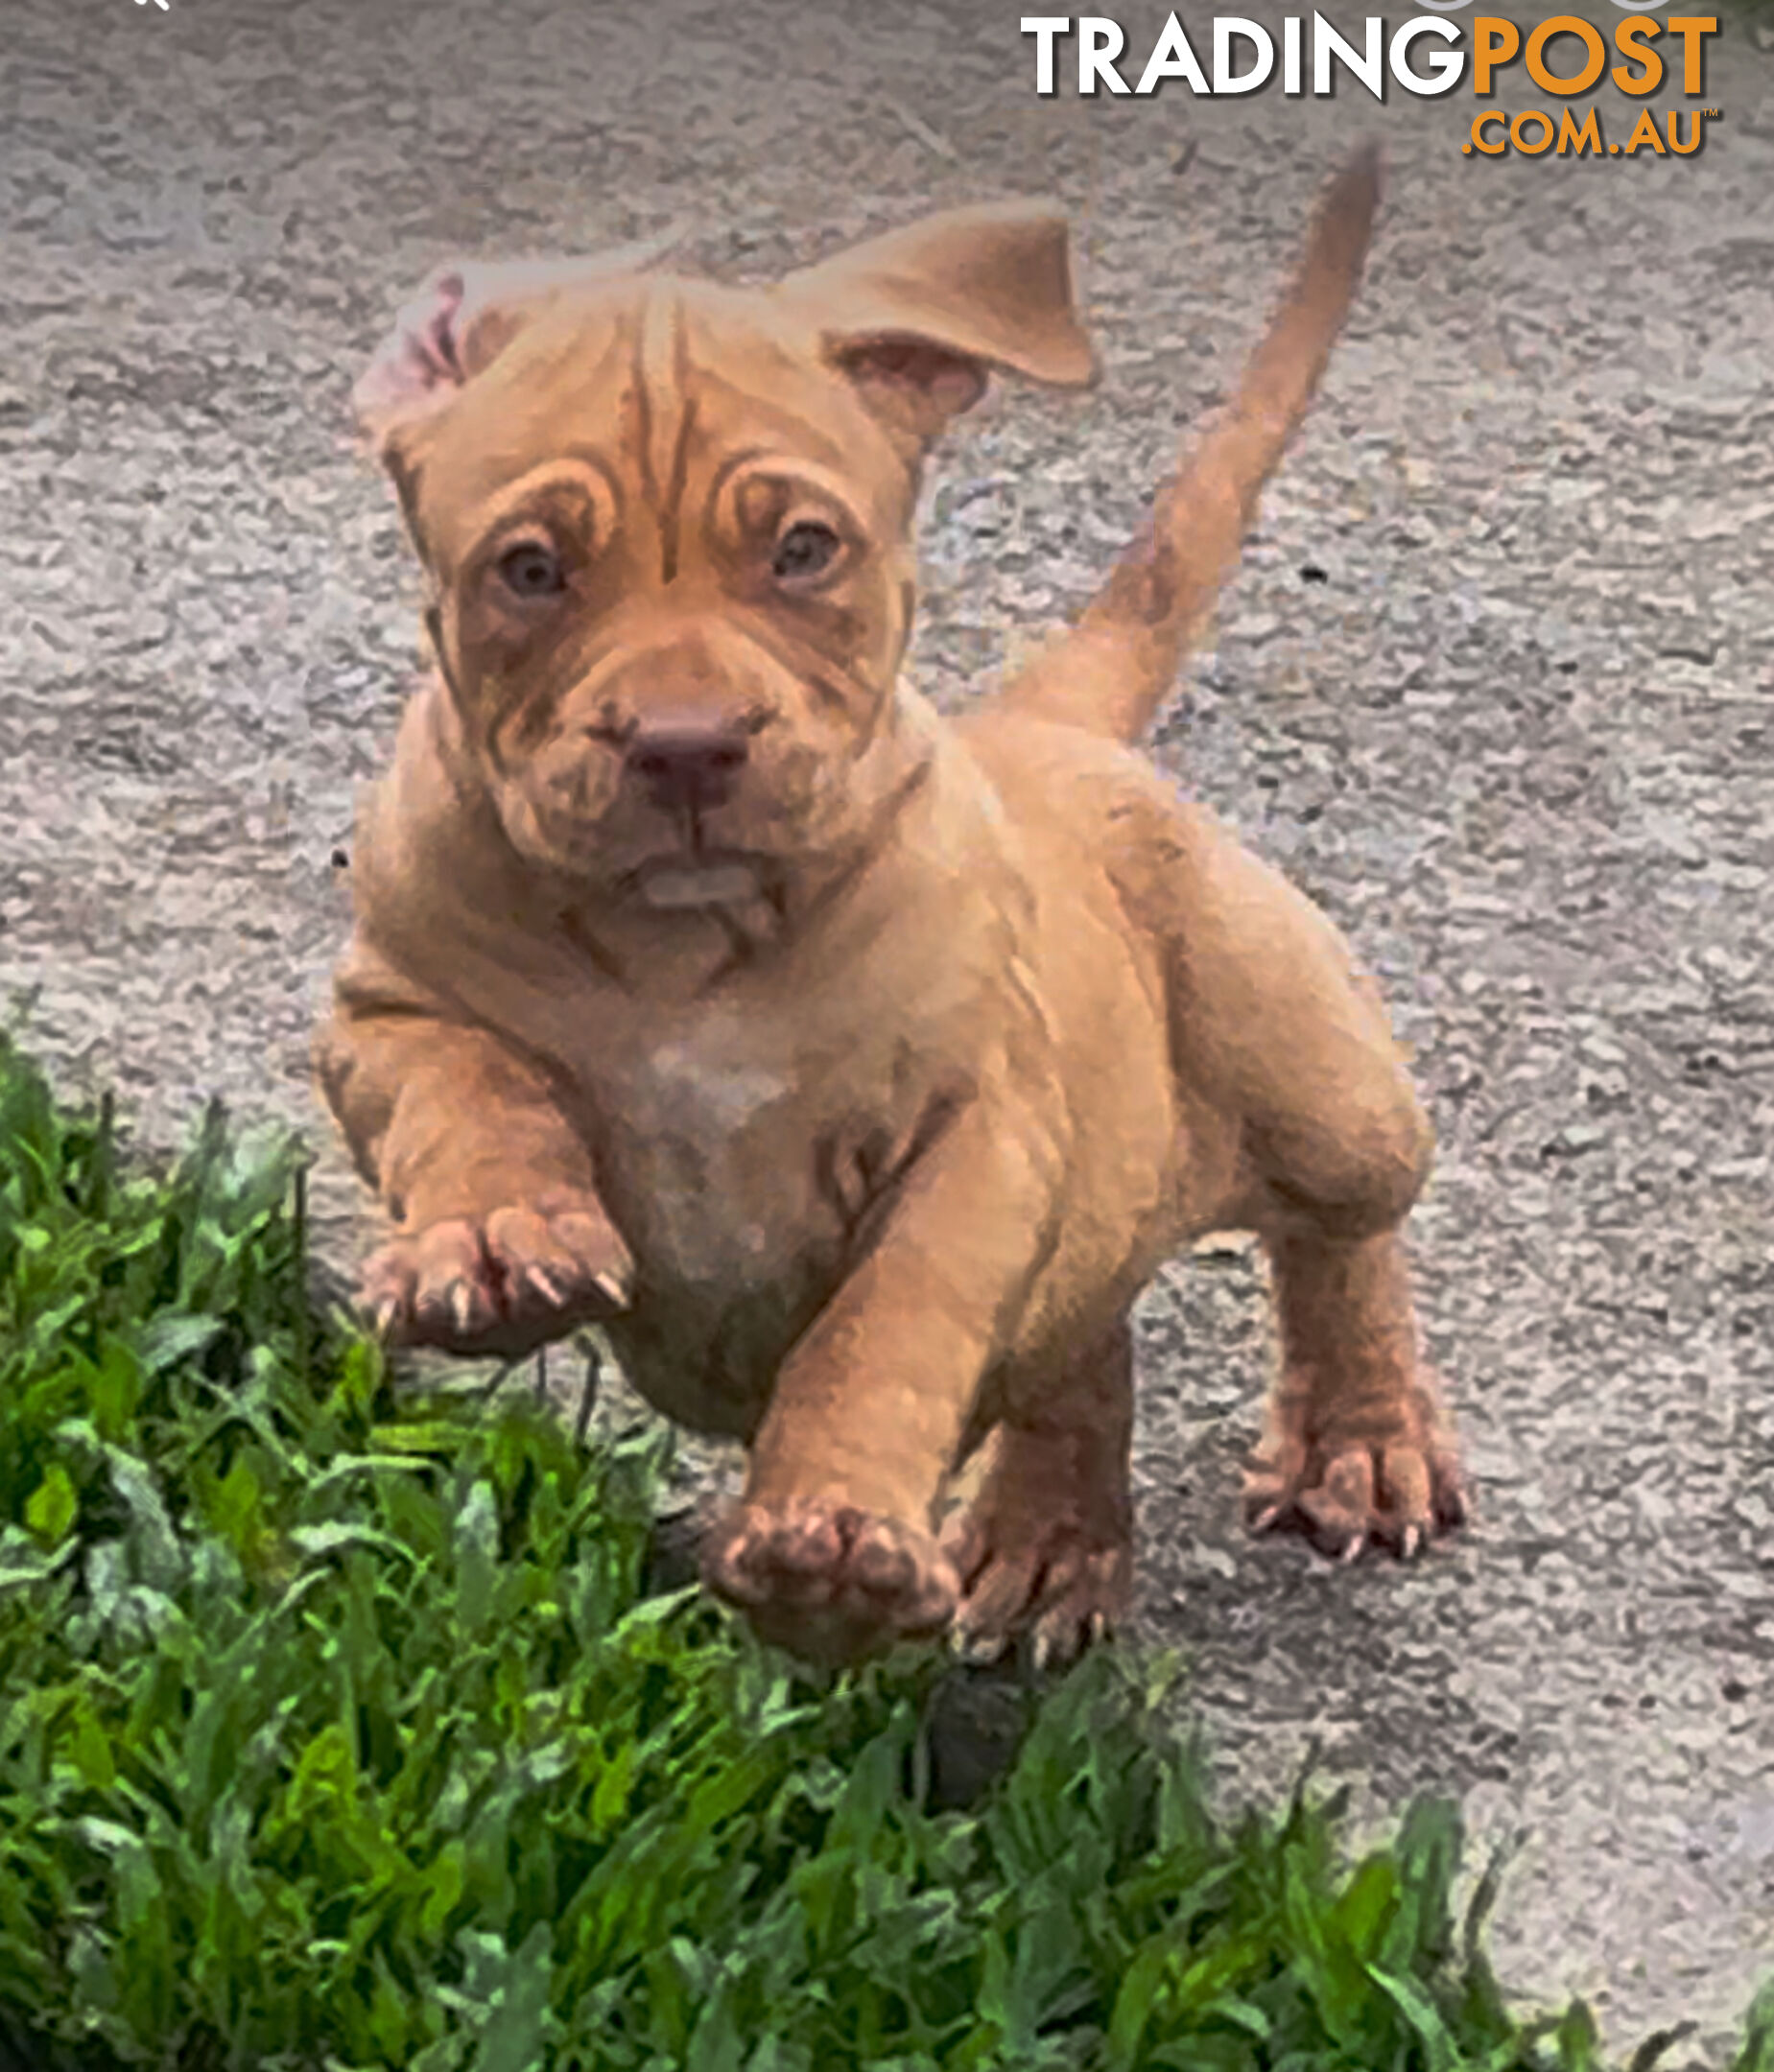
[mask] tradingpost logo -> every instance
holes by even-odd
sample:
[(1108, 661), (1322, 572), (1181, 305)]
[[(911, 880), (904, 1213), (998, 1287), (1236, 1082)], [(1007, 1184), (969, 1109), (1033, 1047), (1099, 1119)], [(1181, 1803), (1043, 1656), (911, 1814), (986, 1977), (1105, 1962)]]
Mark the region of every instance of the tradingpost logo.
[[(1474, 114), (1460, 149), (1469, 155), (1692, 156), (1703, 148), (1708, 126), (1723, 112), (1705, 103), (1705, 40), (1718, 32), (1717, 17), (1637, 12), (1638, 0), (1610, 0), (1622, 15), (1607, 36), (1597, 25), (1576, 14), (1551, 14), (1526, 31), (1506, 17), (1483, 14), (1455, 20), (1474, 0), (1417, 0), (1435, 12), (1412, 16), (1389, 32), (1386, 17), (1366, 17), (1360, 44), (1344, 37), (1321, 13), (1283, 18), (1280, 44), (1265, 26), (1242, 16), (1213, 16), (1209, 41), (1198, 50), (1174, 11), (1147, 54), (1129, 53), (1123, 26), (1110, 17), (1024, 16), (1020, 28), (1035, 44), (1036, 91), (1149, 95), (1168, 80), (1181, 80), (1198, 96), (1256, 93), (1278, 80), (1284, 96), (1334, 96), (1345, 75), (1384, 103), (1389, 82), (1417, 97), (1452, 94), (1469, 76), (1476, 98), (1494, 101), (1502, 81), (1519, 86), (1522, 77), (1557, 105), (1509, 111), (1491, 106)], [(1644, 103), (1679, 82), (1685, 107), (1641, 106), (1625, 140), (1606, 136), (1600, 108), (1592, 104), (1577, 116), (1570, 103), (1599, 88), (1605, 77), (1631, 102)]]

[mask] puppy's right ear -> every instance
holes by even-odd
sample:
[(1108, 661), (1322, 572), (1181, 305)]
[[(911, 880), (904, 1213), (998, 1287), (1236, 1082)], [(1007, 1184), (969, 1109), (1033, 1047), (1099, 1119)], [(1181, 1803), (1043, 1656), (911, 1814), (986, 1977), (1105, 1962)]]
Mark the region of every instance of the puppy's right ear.
[(981, 398), (992, 371), (1000, 369), (1059, 387), (1086, 387), (1096, 378), (1095, 359), (1076, 305), (1066, 214), (1050, 202), (1020, 200), (947, 210), (875, 238), (787, 277), (774, 291), (781, 304), (813, 327), (825, 359), (849, 376), (871, 408), (922, 445)]
[(656, 238), (588, 257), (506, 262), (460, 262), (438, 267), (404, 306), (354, 388), (351, 398), (359, 428), (378, 459), (390, 463), (392, 443), (403, 430), (436, 413), (501, 354), (524, 327), (556, 295), (601, 280), (647, 270), (681, 242), (684, 226), (678, 225)]

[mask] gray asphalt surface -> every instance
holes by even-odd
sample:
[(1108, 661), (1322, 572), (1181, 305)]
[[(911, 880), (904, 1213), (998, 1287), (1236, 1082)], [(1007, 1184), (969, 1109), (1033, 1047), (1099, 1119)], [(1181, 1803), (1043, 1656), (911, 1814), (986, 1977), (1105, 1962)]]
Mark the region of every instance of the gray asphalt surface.
[[(1482, 1513), (1474, 1533), (1417, 1570), (1325, 1571), (1294, 1545), (1248, 1542), (1235, 1501), (1271, 1348), (1256, 1266), (1238, 1254), (1179, 1264), (1145, 1304), (1139, 1459), (1143, 1633), (1182, 1647), (1231, 1791), (1289, 1778), (1314, 1736), (1370, 1820), (1410, 1788), (1458, 1790), (1481, 1838), (1528, 1830), (1496, 1926), (1504, 1979), (1529, 1997), (1589, 1992), (1622, 2053), (1651, 2025), (1697, 2017), (1692, 2061), (1712, 2062), (1774, 1955), (1774, 1424), (1769, 1148), (1774, 1111), (1769, 696), (1774, 694), (1774, 62), (1736, 25), (1711, 46), (1707, 99), (1725, 112), (1692, 159), (1466, 158), (1471, 97), (1308, 100), (1039, 99), (1012, 0), (897, 7), (350, 0), (6, 0), (0, 7), (0, 990), (27, 995), (32, 1041), (74, 1084), (115, 1080), (152, 1137), (173, 1135), (204, 1093), (315, 1130), (322, 1245), (342, 1268), (363, 1239), (355, 1192), (307, 1091), (306, 1031), (346, 920), (334, 854), (416, 662), (417, 596), (389, 495), (349, 449), (344, 396), (391, 308), (439, 257), (593, 248), (683, 223), (692, 260), (765, 273), (935, 204), (1055, 192), (1077, 212), (1106, 379), (1084, 400), (1005, 394), (954, 439), (927, 506), (923, 679), (959, 700), (1015, 642), (1085, 596), (1191, 419), (1235, 372), (1333, 157), (1370, 129), (1387, 140), (1393, 177), (1366, 293), (1308, 432), (1273, 490), (1211, 653), (1191, 671), (1162, 733), (1166, 759), (1328, 906), (1384, 979), (1442, 1134), (1440, 1168), (1414, 1225), (1426, 1326), (1460, 1414)], [(1120, 14), (1143, 53), (1163, 12)], [(1500, 106), (1545, 103), (1515, 75)]]

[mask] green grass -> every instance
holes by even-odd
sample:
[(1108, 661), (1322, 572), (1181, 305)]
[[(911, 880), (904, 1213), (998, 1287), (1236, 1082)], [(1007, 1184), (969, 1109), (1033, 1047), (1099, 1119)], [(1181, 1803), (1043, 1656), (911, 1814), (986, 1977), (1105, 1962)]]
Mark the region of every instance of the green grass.
[[(658, 1448), (637, 1435), (584, 1449), (544, 1411), (396, 1394), (373, 1346), (308, 1303), (295, 1145), (239, 1146), (213, 1111), (170, 1174), (121, 1162), (109, 1113), (67, 1113), (20, 1051), (0, 1042), (0, 2040), (32, 2066), (415, 2067), (415, 2072), (668, 2072), (1157, 2067), (1542, 2072), (1600, 2062), (1585, 2011), (1524, 2029), (1505, 2009), (1479, 1944), (1486, 1886), (1463, 1926), (1451, 1912), (1460, 1828), (1451, 1806), (1413, 1807), (1388, 1847), (1349, 1867), (1337, 1849), (1335, 1809), (1309, 1801), (1222, 1825), (1173, 1727), (1166, 1665), (1103, 1652), (1040, 1704), (1012, 1768), (969, 1811), (937, 1811), (928, 1789), (934, 1660), (915, 1657), (818, 1684), (766, 1652), (698, 1593), (643, 1594)], [(1740, 2068), (1774, 2066), (1774, 2024), (1756, 2014)]]

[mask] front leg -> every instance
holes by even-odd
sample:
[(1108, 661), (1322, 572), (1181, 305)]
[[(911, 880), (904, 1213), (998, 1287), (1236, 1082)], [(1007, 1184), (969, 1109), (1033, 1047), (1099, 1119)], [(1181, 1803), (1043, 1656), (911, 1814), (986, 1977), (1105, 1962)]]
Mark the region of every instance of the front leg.
[(377, 1189), (396, 1230), (365, 1268), (359, 1301), (390, 1340), (462, 1354), (517, 1357), (584, 1323), (605, 1319), (625, 1305), (633, 1274), (629, 1253), (599, 1199), (589, 1151), (561, 1110), (545, 1071), (493, 1033), (454, 1018), (360, 937), (337, 975), (333, 1014), (317, 1038), (317, 1075), (362, 1174)]
[(898, 1638), (934, 1634), (951, 1621), (961, 1581), (934, 1534), (934, 1507), (957, 1458), (984, 1377), (1006, 1346), (1053, 1244), (1062, 1161), (1051, 1130), (1033, 1111), (1003, 1104), (966, 1108), (882, 1205), (876, 1229), (840, 1288), (788, 1357), (751, 1448), (744, 1501), (713, 1533), (704, 1550), (704, 1577), (715, 1591), (743, 1607), (761, 1635), (815, 1660), (852, 1661)]

